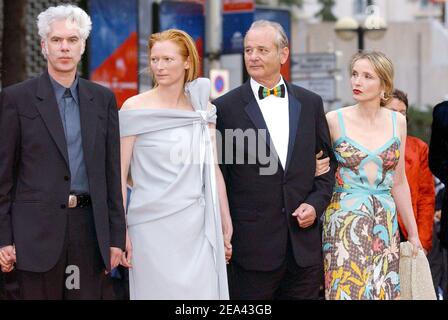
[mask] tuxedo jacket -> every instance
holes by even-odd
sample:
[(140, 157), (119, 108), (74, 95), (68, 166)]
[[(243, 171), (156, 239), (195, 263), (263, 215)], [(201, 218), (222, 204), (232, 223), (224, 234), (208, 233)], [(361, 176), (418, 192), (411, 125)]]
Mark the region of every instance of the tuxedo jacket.
[[(299, 266), (304, 267), (322, 264), (320, 218), (330, 201), (334, 184), (334, 177), (336, 162), (331, 149), (330, 135), (321, 97), (301, 87), (286, 83), (289, 99), (289, 141), (286, 165), (284, 169), (276, 156), (275, 146), (270, 146), (270, 136), (267, 126), (252, 90), (249, 79), (246, 83), (214, 101), (217, 108), (217, 127), (222, 140), (222, 147), (218, 147), (222, 171), (225, 179), (234, 231), (232, 240), (233, 248), (233, 261), (247, 270), (270, 271), (279, 267), (284, 261), (287, 249), (288, 233), (295, 259)], [(317, 219), (312, 226), (305, 228), (299, 227), (297, 219), (291, 215), (303, 202), (311, 205), (316, 209)], [(229, 133), (238, 129), (247, 132), (256, 130), (256, 144), (262, 147), (262, 151), (253, 152), (253, 146), (233, 139)], [(321, 150), (331, 158), (331, 171), (315, 178), (316, 154)], [(278, 169), (272, 174), (265, 174), (259, 169), (267, 169), (266, 160), (263, 154), (263, 149), (272, 160), (277, 162)], [(268, 133), (265, 137), (259, 134), (261, 129)], [(244, 164), (238, 157), (244, 153)]]
[[(433, 108), (433, 117), (432, 130), (429, 149), (429, 166), (433, 174), (447, 187), (448, 185), (448, 101), (444, 101)], [(448, 248), (448, 192), (445, 192), (442, 207), (440, 238), (442, 245), (446, 248)]]
[[(67, 147), (61, 118), (53, 89), (48, 72), (44, 72), (41, 76), (6, 88), (1, 92), (0, 109), (0, 247), (15, 244), (18, 269), (35, 272), (46, 272), (56, 264), (61, 255), (65, 238), (68, 210), (67, 206), (71, 181)], [(98, 245), (106, 268), (110, 270), (110, 247), (124, 248), (125, 244), (125, 219), (122, 201), (120, 165), (120, 144), (117, 106), (113, 93), (104, 87), (83, 79), (79, 79), (78, 89), (82, 143), (91, 199)]]

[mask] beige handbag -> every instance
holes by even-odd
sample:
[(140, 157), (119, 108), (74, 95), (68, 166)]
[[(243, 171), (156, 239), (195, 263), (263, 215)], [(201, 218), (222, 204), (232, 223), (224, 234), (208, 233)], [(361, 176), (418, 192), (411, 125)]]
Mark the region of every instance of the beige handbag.
[(406, 300), (436, 300), (436, 296), (428, 261), (423, 251), (424, 250), (419, 250), (417, 257), (412, 257), (412, 244), (407, 241), (400, 243), (400, 256), (399, 269), (400, 277), (401, 299)]

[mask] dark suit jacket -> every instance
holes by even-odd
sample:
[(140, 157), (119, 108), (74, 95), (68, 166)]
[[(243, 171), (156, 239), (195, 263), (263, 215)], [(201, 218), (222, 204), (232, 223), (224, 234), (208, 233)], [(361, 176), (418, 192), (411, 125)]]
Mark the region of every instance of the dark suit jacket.
[[(446, 186), (448, 186), (448, 100), (435, 106), (433, 110), (433, 116), (432, 131), (429, 150), (429, 166), (434, 175)], [(446, 248), (448, 248), (448, 192), (445, 192), (442, 208), (440, 238), (442, 245)]]
[[(321, 243), (321, 234), (318, 220), (329, 203), (333, 188), (336, 163), (332, 152), (329, 131), (320, 96), (297, 86), (287, 84), (289, 99), (289, 142), (286, 169), (282, 168), (279, 161), (277, 171), (270, 175), (260, 175), (260, 168), (266, 167), (264, 159), (257, 154), (251, 155), (247, 144), (234, 143), (225, 133), (225, 129), (256, 129), (268, 129), (252, 91), (249, 81), (214, 101), (218, 111), (217, 128), (222, 137), (224, 147), (218, 148), (221, 152), (220, 159), (231, 158), (232, 163), (223, 163), (221, 167), (225, 178), (234, 230), (233, 239), (233, 255), (232, 260), (247, 270), (269, 271), (278, 268), (284, 260), (286, 252), (288, 233), (290, 237), (295, 259), (298, 265), (304, 267), (322, 264)], [(296, 218), (291, 215), (303, 203), (308, 203), (315, 208), (318, 217), (313, 225), (307, 228), (300, 228)], [(315, 155), (321, 149), (331, 157), (331, 171), (315, 179)], [(249, 160), (242, 164), (236, 164), (237, 150), (244, 153), (246, 160), (255, 158), (251, 165)], [(268, 153), (271, 157), (277, 153), (267, 147)], [(233, 156), (227, 153), (234, 148)], [(257, 137), (257, 143), (264, 138)], [(266, 141), (270, 141), (269, 132)]]
[[(54, 266), (60, 257), (65, 237), (67, 218), (67, 206), (70, 189), (70, 173), (67, 148), (61, 119), (49, 75), (46, 71), (40, 77), (8, 87), (1, 92), (0, 111), (0, 247), (15, 243), (17, 256), (17, 269), (35, 272), (46, 272)], [(123, 248), (125, 244), (125, 218), (122, 202), (120, 164), (120, 151), (118, 113), (114, 96), (110, 90), (86, 80), (79, 79), (80, 116), (82, 143), (87, 171), (98, 243), (105, 267), (110, 268), (110, 246)]]

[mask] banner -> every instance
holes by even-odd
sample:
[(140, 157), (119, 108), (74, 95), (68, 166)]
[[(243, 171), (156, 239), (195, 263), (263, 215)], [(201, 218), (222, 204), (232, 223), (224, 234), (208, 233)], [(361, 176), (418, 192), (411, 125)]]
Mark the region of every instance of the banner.
[(160, 31), (166, 30), (172, 28), (180, 29), (188, 33), (193, 38), (201, 60), (200, 69), (200, 75), (202, 75), (202, 61), (204, 53), (205, 25), (205, 21), (203, 9), (203, 5), (199, 3), (191, 2), (167, 1), (162, 1), (160, 4), (159, 16), (160, 22)]
[(223, 31), (222, 54), (243, 53), (243, 40), (246, 33), (254, 19), (254, 0), (223, 0)]
[(126, 1), (116, 0), (91, 0), (89, 3), (89, 10), (92, 20), (93, 26), (90, 38), (89, 63), (89, 71), (91, 80), (111, 89), (115, 93), (119, 108), (126, 99), (138, 93), (138, 50), (137, 27), (138, 16), (137, 11), (137, 0), (130, 0)]

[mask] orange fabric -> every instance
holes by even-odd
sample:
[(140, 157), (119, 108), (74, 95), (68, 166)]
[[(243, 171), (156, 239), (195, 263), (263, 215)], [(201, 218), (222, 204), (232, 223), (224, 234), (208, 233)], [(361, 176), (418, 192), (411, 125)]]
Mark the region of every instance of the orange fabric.
[[(405, 161), (406, 165), (405, 170), (410, 189), (413, 209), (417, 224), (419, 237), (423, 247), (429, 252), (432, 246), (432, 233), (435, 205), (435, 190), (433, 177), (428, 165), (428, 145), (424, 142), (416, 137), (408, 136), (406, 140)], [(407, 234), (400, 216), (398, 216), (398, 221), (404, 236), (407, 238)]]

